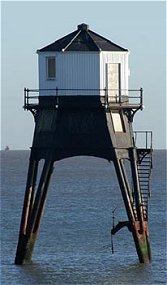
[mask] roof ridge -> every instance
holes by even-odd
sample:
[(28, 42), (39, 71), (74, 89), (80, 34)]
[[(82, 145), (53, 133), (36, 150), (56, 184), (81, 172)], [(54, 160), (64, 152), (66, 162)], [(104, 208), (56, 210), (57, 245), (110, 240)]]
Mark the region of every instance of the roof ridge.
[(92, 37), (89, 32), (90, 30), (87, 31), (87, 32), (89, 36), (95, 45), (98, 49), (100, 52), (101, 50), (101, 49), (97, 44)]
[(53, 42), (52, 42), (46, 46), (37, 50), (37, 52), (39, 51), (43, 51), (41, 50), (45, 49), (54, 44), (57, 43), (62, 42), (60, 41), (64, 40), (70, 36), (73, 36), (71, 35), (76, 34), (77, 30), (76, 30), (72, 32), (71, 33), (64, 36), (58, 39)]
[(128, 51), (128, 49), (126, 49), (117, 44), (116, 44), (110, 40), (108, 40), (108, 39), (104, 37), (99, 34), (98, 34), (95, 32), (91, 30), (88, 31), (99, 37), (111, 44), (125, 51)]
[(81, 32), (81, 30), (77, 31), (79, 32), (73, 37), (75, 38), (71, 38), (73, 39), (64, 47), (66, 48), (62, 48), (63, 53), (71, 44), (75, 39)]

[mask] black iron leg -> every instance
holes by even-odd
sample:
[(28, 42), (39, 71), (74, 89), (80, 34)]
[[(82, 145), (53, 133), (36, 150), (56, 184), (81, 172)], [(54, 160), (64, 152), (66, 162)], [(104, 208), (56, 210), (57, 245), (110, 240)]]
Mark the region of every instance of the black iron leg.
[(38, 230), (43, 210), (49, 183), (52, 172), (53, 166), (53, 161), (47, 159), (44, 164), (38, 188), (36, 194), (35, 201), (33, 197), (34, 193), (34, 186), (36, 178), (37, 168), (35, 161), (31, 160), (30, 163), (28, 177), (27, 181), (27, 185), (24, 203), (23, 210), (20, 232), (18, 244), (15, 261), (15, 264), (22, 264), (26, 261), (30, 260), (31, 258)]

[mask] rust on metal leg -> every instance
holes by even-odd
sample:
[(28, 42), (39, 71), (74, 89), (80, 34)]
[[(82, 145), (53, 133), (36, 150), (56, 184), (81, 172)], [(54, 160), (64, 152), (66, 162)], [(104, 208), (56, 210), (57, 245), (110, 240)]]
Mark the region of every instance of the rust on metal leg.
[(136, 221), (132, 228), (132, 232), (136, 248), (137, 253), (139, 258), (140, 263), (149, 263), (151, 260), (151, 252), (149, 239), (149, 235), (147, 222), (143, 222), (143, 230), (141, 231), (140, 223)]
[(28, 226), (27, 230), (28, 238), (27, 247), (25, 256), (25, 260), (27, 261), (31, 259), (36, 239), (37, 236), (40, 223), (44, 209), (45, 202), (49, 184), (53, 168), (53, 162), (51, 161), (46, 161), (44, 165), (44, 166), (36, 196), (34, 203), (32, 212)]
[[(31, 258), (35, 242), (42, 214), (46, 197), (47, 192), (50, 178), (52, 173), (53, 166), (53, 162), (51, 160), (47, 160), (44, 165), (36, 195), (34, 200), (34, 196), (33, 198), (34, 192), (34, 186), (36, 178), (37, 170), (37, 166), (34, 161), (30, 161), (28, 177), (27, 188), (23, 210), (21, 225), (20, 230), (19, 240), (15, 260), (15, 264), (22, 264), (26, 261), (30, 260)], [(32, 194), (33, 191), (33, 196)]]
[(135, 188), (134, 187), (135, 201), (135, 209), (132, 201), (130, 192), (129, 188), (128, 177), (127, 179), (125, 168), (123, 164), (122, 160), (119, 159), (116, 153), (116, 157), (114, 162), (116, 171), (122, 194), (126, 210), (129, 221), (125, 222), (119, 222), (117, 226), (112, 229), (112, 234), (114, 234), (123, 227), (127, 226), (128, 228), (132, 233), (136, 248), (139, 260), (142, 263), (149, 262), (151, 259), (151, 253), (149, 241), (149, 237), (147, 221), (144, 221), (144, 215), (141, 200), (139, 183), (138, 182), (137, 169), (136, 171), (135, 157), (131, 158), (131, 162), (133, 160), (131, 164), (132, 172), (132, 176)]
[(25, 193), (24, 202), (20, 227), (19, 239), (17, 248), (15, 260), (15, 264), (22, 264), (23, 260), (24, 253), (24, 249), (27, 242), (27, 236), (26, 234), (28, 221), (32, 210), (33, 202), (34, 198), (35, 186), (37, 174), (38, 165), (38, 161), (37, 161), (33, 158), (33, 154), (31, 154), (27, 179), (26, 191)]

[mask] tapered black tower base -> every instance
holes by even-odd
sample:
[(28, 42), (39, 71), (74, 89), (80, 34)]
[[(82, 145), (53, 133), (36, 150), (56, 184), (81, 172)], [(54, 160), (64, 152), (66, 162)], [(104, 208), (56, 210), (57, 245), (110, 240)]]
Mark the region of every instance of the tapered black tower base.
[[(139, 174), (139, 167), (142, 163), (143, 158), (151, 152), (147, 150), (143, 150), (142, 156), (140, 151), (136, 149), (132, 127), (132, 117), (134, 112), (133, 108), (127, 105), (113, 104), (102, 102), (100, 97), (96, 96), (72, 96), (62, 97), (44, 97), (40, 100), (39, 105), (34, 106), (30, 105), (24, 106), (32, 112), (35, 118), (35, 129), (33, 143), (31, 151), (24, 203), (18, 244), (15, 261), (15, 264), (22, 264), (31, 259), (35, 242), (37, 235), (41, 218), (43, 212), (50, 179), (53, 169), (54, 162), (68, 157), (80, 155), (94, 156), (104, 158), (114, 163), (128, 218), (128, 228), (132, 233), (140, 262), (148, 262), (151, 258), (147, 220), (147, 207), (141, 185)], [(44, 158), (44, 164), (39, 183), (36, 188), (38, 166), (38, 162)], [(126, 170), (126, 161), (130, 161), (131, 177), (133, 184), (130, 188), (129, 175)], [(123, 226), (117, 225), (113, 230), (113, 235)]]

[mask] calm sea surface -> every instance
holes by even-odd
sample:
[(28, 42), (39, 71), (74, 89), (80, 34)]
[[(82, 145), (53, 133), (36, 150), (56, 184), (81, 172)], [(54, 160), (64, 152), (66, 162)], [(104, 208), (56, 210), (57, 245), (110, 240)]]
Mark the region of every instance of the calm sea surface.
[(13, 265), (18, 238), (21, 214), (25, 189), (29, 155), (29, 151), (1, 151), (2, 170), (1, 213), (1, 285), (35, 285), (39, 284), (70, 285), (82, 285), (86, 284), (95, 285), (119, 285), (123, 284), (136, 285), (151, 285), (166, 284), (166, 250), (167, 246), (166, 231), (166, 151), (154, 151), (154, 167), (151, 182), (152, 195), (149, 208), (149, 223), (152, 254), (152, 264), (139, 264), (131, 234), (124, 228), (114, 236), (114, 255), (111, 251), (111, 241), (110, 232), (112, 225), (112, 211), (116, 206), (115, 216), (116, 222), (122, 219), (126, 219), (126, 215), (113, 165), (102, 159), (87, 157), (77, 157), (64, 160), (56, 163), (49, 190), (46, 206), (34, 252), (32, 263), (22, 266)]

